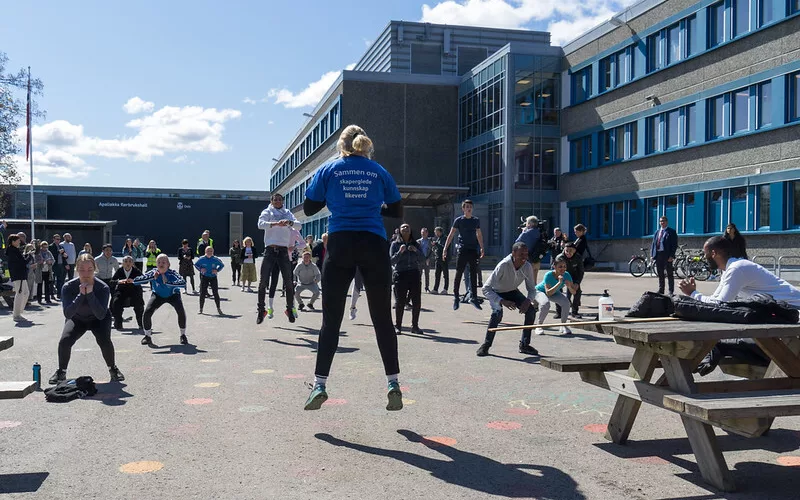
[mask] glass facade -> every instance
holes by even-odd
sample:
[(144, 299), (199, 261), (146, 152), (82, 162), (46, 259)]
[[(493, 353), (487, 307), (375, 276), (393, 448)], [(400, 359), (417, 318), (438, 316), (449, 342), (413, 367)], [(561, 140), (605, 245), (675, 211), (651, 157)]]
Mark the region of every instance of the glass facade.
[(465, 141), (500, 127), (504, 124), (504, 110), (505, 59), (500, 59), (483, 70), (473, 77), (471, 81), (462, 83), (459, 101), (459, 120), (460, 140)]

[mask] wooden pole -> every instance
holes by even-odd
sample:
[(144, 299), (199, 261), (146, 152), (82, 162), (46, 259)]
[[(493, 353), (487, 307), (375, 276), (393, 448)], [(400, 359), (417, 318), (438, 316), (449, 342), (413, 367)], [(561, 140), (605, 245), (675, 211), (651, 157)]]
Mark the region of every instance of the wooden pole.
[(655, 318), (643, 318), (623, 319), (611, 321), (586, 321), (562, 323), (550, 323), (538, 325), (525, 325), (493, 328), (487, 331), (492, 332), (511, 331), (525, 329), (542, 328), (566, 326), (572, 327), (577, 326), (607, 325), (622, 324), (644, 323), (653, 322), (664, 322), (681, 320), (680, 318), (670, 317), (659, 317)]

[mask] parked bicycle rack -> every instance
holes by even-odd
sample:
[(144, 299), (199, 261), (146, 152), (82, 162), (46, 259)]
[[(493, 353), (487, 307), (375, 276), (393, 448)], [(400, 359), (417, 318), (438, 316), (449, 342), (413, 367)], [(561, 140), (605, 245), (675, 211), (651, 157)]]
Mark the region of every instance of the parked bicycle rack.
[(768, 259), (772, 264), (772, 270), (773, 274), (780, 276), (780, 270), (779, 272), (780, 266), (779, 259), (772, 255), (763, 255), (759, 256), (755, 256), (752, 258), (752, 262), (759, 263), (758, 261)]
[(783, 255), (778, 258), (777, 263), (777, 275), (780, 279), (783, 268), (783, 262), (785, 259), (789, 260), (793, 259), (796, 261), (800, 261), (800, 256), (788, 255)]

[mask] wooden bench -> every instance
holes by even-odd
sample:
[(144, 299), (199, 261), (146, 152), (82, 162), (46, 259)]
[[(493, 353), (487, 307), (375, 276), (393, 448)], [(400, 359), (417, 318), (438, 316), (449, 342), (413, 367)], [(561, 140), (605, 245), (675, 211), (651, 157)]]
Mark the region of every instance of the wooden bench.
[[(22, 399), (35, 390), (36, 386), (36, 383), (32, 381), (26, 381), (22, 382), (0, 382), (0, 399)], [(14, 337), (0, 337), (0, 352), (14, 346)]]
[[(632, 356), (615, 356), (582, 357), (576, 358), (541, 358), (540, 365), (555, 371), (566, 373), (572, 373), (590, 371), (598, 371), (602, 372), (609, 371), (627, 370), (631, 362)], [(720, 361), (719, 368), (724, 373), (750, 379), (760, 379), (765, 377), (766, 367), (742, 363), (734, 359), (726, 357)], [(656, 368), (660, 368), (660, 363), (657, 363)]]
[(770, 418), (800, 415), (800, 389), (792, 390), (757, 391), (734, 393), (721, 393), (681, 395), (665, 395), (663, 399), (664, 407), (704, 421), (718, 421), (749, 418)]

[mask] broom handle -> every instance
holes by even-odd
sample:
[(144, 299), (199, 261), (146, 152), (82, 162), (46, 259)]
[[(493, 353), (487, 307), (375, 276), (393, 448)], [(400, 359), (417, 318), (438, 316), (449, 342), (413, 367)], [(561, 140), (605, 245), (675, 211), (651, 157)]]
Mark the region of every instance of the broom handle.
[(488, 330), (490, 332), (510, 331), (524, 329), (542, 328), (564, 326), (580, 326), (624, 324), (673, 321), (680, 320), (680, 318), (670, 317), (659, 317), (655, 318), (643, 318), (625, 319), (610, 321), (585, 321), (566, 323), (550, 323), (538, 325), (525, 325), (493, 328)]

